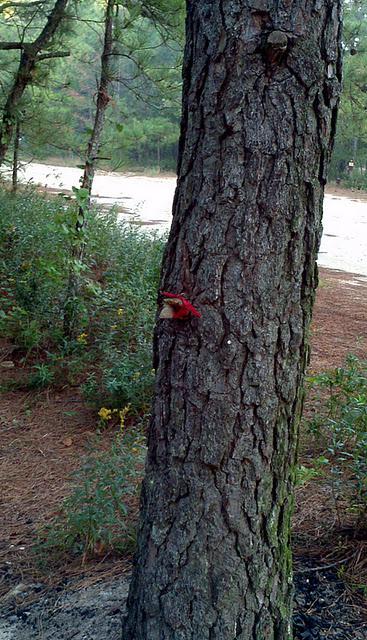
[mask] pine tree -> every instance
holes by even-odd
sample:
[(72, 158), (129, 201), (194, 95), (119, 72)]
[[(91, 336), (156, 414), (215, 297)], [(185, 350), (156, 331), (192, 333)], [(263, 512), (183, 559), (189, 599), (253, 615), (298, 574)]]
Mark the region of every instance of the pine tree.
[(320, 241), (323, 193), (334, 133), (341, 80), (341, 1), (329, 0), (320, 3), (229, 0), (188, 0), (181, 132), (177, 189), (174, 202), (173, 221), (163, 264), (161, 290), (185, 294), (201, 312), (202, 319), (157, 321), (155, 352), (157, 383), (150, 428), (147, 468), (142, 491), (141, 518), (136, 563), (128, 600), (128, 611), (123, 640), (290, 640), (291, 632), (292, 575), (290, 549), (290, 518), (298, 423), (302, 401), (302, 384), (308, 351), (307, 336), (317, 280), (315, 262)]

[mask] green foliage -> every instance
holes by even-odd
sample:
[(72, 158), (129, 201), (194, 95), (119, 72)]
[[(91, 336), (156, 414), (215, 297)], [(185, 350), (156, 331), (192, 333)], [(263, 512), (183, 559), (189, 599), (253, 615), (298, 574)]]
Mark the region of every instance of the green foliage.
[[(181, 100), (181, 68), (185, 3), (181, 0), (152, 0), (141, 2), (135, 1), (121, 2), (114, 31), (116, 56), (113, 63), (113, 79), (101, 152), (104, 168), (160, 169), (175, 171)], [(69, 11), (71, 19), (62, 25), (57, 42), (60, 49), (70, 49), (71, 55), (67, 58), (46, 59), (37, 65), (31, 91), (27, 89), (17, 114), (21, 121), (21, 152), (23, 156), (44, 159), (57, 157), (72, 164), (83, 159), (90, 132), (95, 105), (95, 80), (100, 64), (104, 3), (94, 0), (85, 3), (70, 4)], [(367, 0), (345, 0), (343, 40), (344, 58), (344, 87), (339, 110), (337, 132), (329, 179), (339, 179), (348, 187), (366, 189), (367, 157)], [(16, 40), (23, 31), (25, 42), (44, 24), (45, 9), (41, 6), (37, 11), (19, 7), (0, 17), (0, 40)], [(14, 72), (19, 60), (19, 51), (1, 51), (0, 68), (2, 75), (0, 103), (4, 104)], [(354, 169), (349, 173), (348, 164), (353, 159)]]
[(135, 545), (135, 523), (132, 515), (136, 509), (136, 499), (139, 489), (139, 479), (141, 475), (145, 456), (144, 438), (138, 434), (118, 433), (108, 452), (89, 454), (82, 466), (75, 474), (73, 488), (70, 495), (63, 503), (60, 516), (40, 534), (40, 549), (44, 551), (70, 551), (76, 554), (93, 555), (113, 550), (119, 552), (132, 551)]
[(360, 167), (356, 166), (358, 167), (352, 171), (350, 175), (343, 175), (341, 182), (342, 186), (349, 189), (353, 189), (361, 191), (367, 190), (367, 174), (364, 167)]
[[(339, 109), (337, 131), (334, 151), (330, 168), (330, 179), (341, 179), (345, 186), (360, 189), (367, 189), (366, 173), (367, 165), (367, 122), (366, 118), (367, 100), (367, 4), (366, 0), (344, 0), (344, 21), (343, 38), (344, 50), (343, 73), (343, 90)], [(351, 171), (348, 166), (349, 161), (354, 161), (354, 167)]]
[[(0, 191), (0, 268), (1, 294), (0, 335), (9, 339), (25, 351), (25, 356), (42, 359), (31, 375), (30, 386), (42, 387), (52, 383), (69, 381), (74, 382), (81, 374), (85, 381), (84, 389), (87, 399), (98, 408), (103, 405), (119, 409), (129, 403), (133, 412), (145, 411), (149, 407), (154, 378), (151, 365), (151, 348), (160, 265), (164, 241), (134, 226), (120, 223), (115, 211), (103, 212), (94, 209), (88, 213), (88, 223), (83, 233), (84, 250), (82, 260), (74, 257), (73, 248), (77, 241), (75, 227), (77, 213), (75, 206), (61, 198), (46, 198), (29, 191), (16, 197)], [(64, 334), (64, 318), (72, 304), (76, 325), (76, 337), (68, 340)], [(71, 301), (68, 293), (70, 270), (78, 275), (78, 289)]]
[(297, 486), (301, 486), (307, 483), (314, 478), (322, 476), (324, 471), (325, 465), (329, 465), (329, 460), (324, 456), (319, 456), (317, 459), (313, 460), (313, 466), (306, 467), (306, 466), (301, 464), (297, 466), (296, 473), (296, 478), (295, 482)]
[[(142, 2), (124, 2), (120, 4), (114, 27), (114, 39), (113, 76), (109, 91), (110, 97), (100, 156), (107, 158), (102, 166), (114, 169), (120, 166), (161, 168), (175, 170), (181, 94), (181, 65), (184, 17), (184, 0), (149, 0)], [(72, 163), (84, 160), (86, 147), (89, 140), (95, 107), (96, 77), (99, 73), (105, 5), (98, 0), (91, 0), (87, 3), (69, 4), (69, 20), (64, 22), (59, 32), (57, 43), (60, 49), (70, 50), (70, 57), (46, 59), (36, 65), (31, 86), (26, 91), (17, 112), (21, 129), (20, 151), (23, 157), (43, 159), (58, 157)], [(23, 32), (25, 41), (30, 40), (44, 22), (44, 8), (26, 11), (18, 7), (0, 18), (0, 40), (17, 40)], [(0, 51), (0, 69), (2, 76), (0, 91), (0, 108), (4, 105), (19, 61), (19, 50)], [(137, 128), (142, 130), (142, 136), (136, 136)]]
[(102, 270), (99, 283), (92, 283), (92, 290), (89, 286), (86, 293), (93, 299), (93, 312), (90, 316), (88, 331), (100, 364), (99, 370), (91, 372), (84, 387), (85, 396), (95, 406), (106, 405), (115, 408), (122, 407), (129, 403), (133, 412), (144, 411), (149, 408), (154, 380), (151, 361), (152, 332), (155, 320), (157, 292), (162, 254), (164, 242), (161, 238), (149, 236), (133, 227), (116, 225), (115, 219), (111, 213), (95, 220), (97, 228), (92, 238), (90, 232), (87, 246), (90, 257), (98, 253)]
[(145, 412), (149, 411), (153, 389), (155, 372), (151, 368), (150, 363), (151, 357), (150, 344), (142, 344), (136, 353), (123, 353), (119, 350), (110, 349), (107, 353), (109, 357), (104, 362), (102, 369), (102, 374), (98, 380), (95, 374), (91, 373), (82, 388), (85, 398), (96, 408), (102, 405), (106, 405), (113, 408), (117, 408), (131, 403), (132, 410)]
[(349, 356), (345, 366), (316, 376), (310, 380), (311, 389), (314, 395), (319, 397), (314, 417), (306, 422), (307, 429), (318, 439), (320, 444), (325, 448), (325, 460), (329, 461), (328, 471), (333, 484), (335, 495), (342, 495), (346, 491), (351, 501), (351, 508), (363, 516), (367, 515), (367, 362), (358, 360), (355, 356)]
[(45, 364), (41, 363), (33, 366), (33, 370), (29, 377), (28, 386), (31, 388), (37, 388), (42, 389), (50, 386), (54, 380), (54, 373), (50, 367)]
[(69, 218), (70, 212), (62, 201), (43, 198), (29, 192), (16, 199), (6, 192), (0, 192), (0, 276), (2, 300), (2, 314), (0, 320), (0, 333), (15, 340), (19, 346), (32, 350), (60, 340), (62, 334), (60, 324), (60, 315), (65, 277), (68, 267), (69, 255), (65, 238), (66, 222)]

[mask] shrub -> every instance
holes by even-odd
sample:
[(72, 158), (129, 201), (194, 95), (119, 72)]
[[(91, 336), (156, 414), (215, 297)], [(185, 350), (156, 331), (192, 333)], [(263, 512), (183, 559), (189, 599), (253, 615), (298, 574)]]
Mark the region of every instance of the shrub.
[[(87, 329), (98, 357), (99, 367), (90, 372), (83, 389), (86, 398), (95, 408), (104, 405), (116, 408), (130, 404), (133, 412), (145, 411), (150, 404), (154, 378), (152, 370), (152, 338), (156, 312), (156, 302), (161, 258), (164, 244), (161, 238), (149, 236), (130, 227), (122, 226), (118, 234), (110, 234), (110, 241), (101, 242), (103, 248), (108, 250), (105, 256), (100, 255), (103, 270), (100, 276), (102, 283), (100, 294), (95, 296), (94, 314)], [(94, 242), (110, 229), (106, 224), (111, 225), (111, 218), (107, 217), (97, 221), (101, 231), (87, 244), (90, 255), (95, 255)]]
[[(85, 397), (95, 406), (107, 405), (118, 408), (130, 403), (133, 411), (141, 412), (149, 406), (153, 380), (151, 365), (151, 348), (160, 265), (164, 240), (131, 225), (120, 223), (117, 212), (94, 209), (88, 212), (88, 223), (83, 237), (84, 247), (82, 260), (75, 258), (75, 234), (76, 206), (63, 198), (50, 198), (31, 191), (15, 196), (0, 190), (0, 293), (2, 302), (0, 317), (0, 335), (9, 338), (34, 359), (42, 355), (40, 368), (29, 382), (33, 386), (46, 386), (69, 378), (74, 384), (76, 378), (84, 377)], [(76, 329), (74, 337), (64, 335), (64, 319), (71, 306)], [(72, 271), (79, 278), (75, 296), (70, 297), (68, 288)], [(70, 362), (70, 372), (65, 364)]]
[(350, 355), (347, 360), (345, 366), (321, 374), (310, 379), (311, 389), (316, 398), (317, 408), (314, 416), (306, 422), (307, 428), (319, 441), (325, 447), (325, 456), (329, 463), (329, 473), (333, 486), (335, 495), (349, 494), (351, 502), (350, 507), (362, 517), (366, 517), (367, 511), (367, 362)]
[(4, 191), (0, 191), (0, 271), (2, 311), (0, 322), (0, 334), (13, 338), (19, 346), (31, 350), (60, 339), (60, 313), (68, 266), (68, 250), (65, 245), (64, 220), (68, 219), (70, 213), (63, 200), (45, 198), (29, 192), (16, 198)]
[(343, 176), (341, 183), (343, 187), (351, 189), (362, 190), (360, 191), (367, 190), (367, 178), (365, 172), (361, 173), (360, 171), (355, 171), (349, 176)]
[(140, 434), (118, 433), (112, 444), (110, 450), (89, 455), (80, 469), (75, 473), (73, 489), (69, 497), (65, 499), (61, 509), (61, 515), (40, 534), (40, 549), (59, 552), (70, 551), (76, 554), (92, 555), (99, 554), (112, 550), (119, 552), (133, 551), (135, 543), (135, 524), (136, 499), (139, 489), (139, 481), (145, 456), (144, 438)]

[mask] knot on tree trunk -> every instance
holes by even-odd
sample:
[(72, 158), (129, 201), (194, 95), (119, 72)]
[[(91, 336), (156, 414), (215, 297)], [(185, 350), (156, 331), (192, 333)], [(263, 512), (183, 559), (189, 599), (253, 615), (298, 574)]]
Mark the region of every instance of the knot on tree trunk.
[(272, 64), (278, 64), (283, 59), (286, 52), (288, 48), (289, 39), (286, 33), (278, 30), (273, 30), (268, 36), (266, 41), (265, 52), (267, 60)]
[(104, 109), (107, 105), (108, 105), (111, 100), (111, 98), (106, 90), (102, 88), (97, 93), (97, 100)]
[(275, 30), (270, 33), (267, 39), (267, 44), (268, 48), (285, 51), (288, 45), (288, 37), (285, 33), (281, 31)]

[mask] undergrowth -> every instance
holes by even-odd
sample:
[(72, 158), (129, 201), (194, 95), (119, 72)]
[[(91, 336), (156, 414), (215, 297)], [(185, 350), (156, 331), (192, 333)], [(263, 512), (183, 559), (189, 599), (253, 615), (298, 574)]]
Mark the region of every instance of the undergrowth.
[[(154, 376), (151, 366), (151, 348), (160, 264), (164, 240), (130, 225), (119, 222), (116, 211), (101, 212), (97, 209), (88, 210), (88, 223), (83, 234), (83, 250), (77, 258), (75, 248), (77, 241), (75, 227), (77, 217), (76, 204), (65, 198), (52, 198), (28, 191), (15, 196), (0, 190), (0, 337), (10, 340), (16, 347), (21, 365), (32, 365), (28, 383), (30, 388), (44, 388), (51, 385), (83, 383), (85, 398), (97, 408), (103, 406), (121, 408), (130, 403), (132, 412), (141, 413), (149, 408)], [(72, 305), (73, 335), (65, 335), (65, 318)], [(71, 298), (69, 292), (70, 272), (78, 278), (78, 288)]]
[(350, 176), (344, 175), (341, 180), (341, 184), (344, 188), (351, 189), (355, 189), (361, 191), (367, 191), (367, 179), (365, 173), (361, 173), (360, 171), (354, 171)]
[[(51, 198), (29, 191), (15, 196), (0, 190), (0, 336), (13, 343), (18, 363), (28, 371), (28, 379), (20, 383), (34, 390), (66, 384), (81, 385), (85, 397), (96, 409), (96, 427), (103, 428), (120, 423), (120, 431), (108, 452), (90, 454), (76, 475), (72, 492), (63, 504), (60, 515), (42, 535), (42, 548), (91, 555), (110, 550), (126, 551), (134, 546), (135, 532), (131, 508), (139, 482), (145, 450), (139, 431), (123, 429), (126, 412), (136, 418), (149, 410), (155, 372), (151, 369), (151, 348), (160, 265), (164, 240), (118, 221), (116, 212), (89, 211), (81, 256), (75, 257), (76, 205), (63, 198)], [(331, 484), (337, 510), (347, 495), (349, 508), (361, 521), (366, 519), (367, 507), (367, 363), (350, 356), (345, 366), (309, 379), (310, 393), (313, 398), (313, 416), (303, 421), (318, 453), (311, 467), (299, 467), (298, 482), (305, 482), (320, 475)], [(73, 335), (65, 335), (65, 316), (71, 304), (75, 323)], [(68, 293), (71, 272), (77, 275), (78, 286), (72, 299)]]
[(74, 475), (71, 494), (64, 500), (57, 518), (39, 534), (38, 553), (55, 555), (67, 552), (85, 557), (99, 555), (104, 555), (112, 550), (119, 553), (127, 553), (134, 550), (136, 537), (136, 520), (137, 496), (145, 455), (145, 438), (139, 433), (119, 432), (115, 437), (109, 450), (104, 452), (96, 451), (87, 456), (81, 467)]
[(313, 468), (304, 471), (310, 479), (316, 475), (321, 475), (330, 482), (337, 512), (341, 501), (348, 502), (348, 510), (357, 515), (359, 524), (366, 524), (367, 510), (367, 363), (350, 354), (344, 366), (320, 374), (309, 379), (309, 391), (313, 399), (313, 416), (305, 421), (305, 427), (315, 443), (315, 449), (324, 451), (314, 462)]

